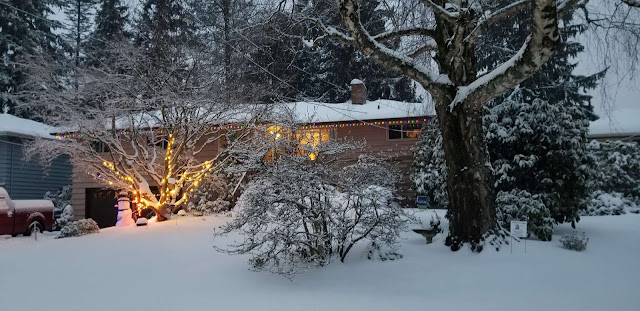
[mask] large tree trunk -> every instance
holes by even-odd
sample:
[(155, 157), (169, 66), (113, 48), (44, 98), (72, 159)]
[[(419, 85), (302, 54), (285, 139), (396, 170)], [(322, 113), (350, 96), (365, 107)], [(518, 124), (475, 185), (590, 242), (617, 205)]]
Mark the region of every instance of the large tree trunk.
[(496, 224), (495, 219), (494, 194), (492, 190), (493, 178), (483, 133), (481, 108), (479, 112), (470, 109), (465, 105), (458, 105), (450, 113), (447, 105), (439, 104), (437, 113), (443, 138), (443, 147), (448, 168), (447, 186), (450, 203), (447, 217), (450, 221), (449, 230), (449, 235), (446, 240), (446, 245), (450, 246), (453, 251), (458, 250), (463, 243), (469, 242), (473, 250), (482, 251), (482, 241), (485, 235), (493, 230)]

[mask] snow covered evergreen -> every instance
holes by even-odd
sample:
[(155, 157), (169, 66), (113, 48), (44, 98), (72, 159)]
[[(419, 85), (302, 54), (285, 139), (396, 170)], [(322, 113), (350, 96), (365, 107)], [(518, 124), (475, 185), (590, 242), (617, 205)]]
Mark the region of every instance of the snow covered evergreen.
[(46, 19), (47, 15), (53, 12), (48, 6), (50, 1), (42, 0), (9, 0), (0, 3), (0, 60), (0, 107), (0, 113), (7, 112), (24, 117), (28, 116), (22, 110), (20, 114), (16, 109), (17, 101), (13, 96), (20, 88), (25, 79), (25, 70), (15, 63), (25, 61), (24, 57), (35, 55), (46, 56), (55, 58), (61, 56), (60, 49), (62, 44), (60, 38), (53, 33), (55, 29), (61, 27), (59, 23)]
[(597, 170), (590, 185), (591, 194), (587, 205), (587, 209), (583, 214), (590, 215), (617, 215), (629, 212), (638, 213), (640, 204), (640, 145), (637, 143), (632, 143), (617, 141), (609, 141), (605, 142), (593, 141), (588, 144), (589, 149), (595, 160), (595, 166)]
[(424, 125), (422, 133), (414, 151), (414, 159), (413, 163), (414, 173), (410, 176), (415, 190), (418, 195), (425, 195), (430, 201), (430, 208), (447, 208), (449, 203), (446, 180), (447, 176), (447, 170), (442, 147), (442, 136), (437, 121), (433, 121)]

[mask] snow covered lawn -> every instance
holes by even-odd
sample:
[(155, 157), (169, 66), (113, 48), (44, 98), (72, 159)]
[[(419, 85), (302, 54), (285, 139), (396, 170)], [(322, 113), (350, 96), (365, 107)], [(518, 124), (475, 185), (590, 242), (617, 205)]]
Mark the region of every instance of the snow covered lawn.
[[(55, 240), (50, 233), (40, 237), (38, 242), (26, 237), (0, 238), (0, 311), (43, 310), (61, 311), (142, 310), (460, 310), (635, 310), (640, 310), (640, 215), (584, 217), (577, 229), (586, 232), (590, 240), (587, 250), (581, 253), (562, 249), (556, 235), (553, 242), (527, 241), (527, 254), (522, 243), (515, 243), (512, 254), (508, 245), (499, 252), (487, 249), (480, 254), (473, 254), (467, 248), (454, 254), (442, 244), (443, 236), (435, 237), (434, 244), (426, 245), (423, 237), (411, 232), (406, 232), (401, 251), (405, 258), (394, 261), (370, 261), (363, 258), (360, 251), (354, 250), (345, 264), (336, 262), (323, 269), (309, 271), (291, 281), (276, 275), (248, 271), (245, 257), (223, 255), (213, 250), (212, 229), (228, 219), (222, 217), (192, 218), (188, 217), (138, 228), (111, 228), (89, 236)], [(555, 231), (557, 236), (571, 231), (570, 226), (562, 226)], [(419, 212), (425, 220), (431, 212)]]

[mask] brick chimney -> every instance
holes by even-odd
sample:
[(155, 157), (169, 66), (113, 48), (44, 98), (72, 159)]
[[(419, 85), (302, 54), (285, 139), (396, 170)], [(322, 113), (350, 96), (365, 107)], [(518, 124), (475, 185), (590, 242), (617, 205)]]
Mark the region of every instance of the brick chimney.
[(353, 79), (351, 82), (351, 100), (352, 104), (354, 104), (361, 105), (366, 103), (367, 99), (367, 95), (366, 88), (364, 84), (361, 80), (357, 79)]

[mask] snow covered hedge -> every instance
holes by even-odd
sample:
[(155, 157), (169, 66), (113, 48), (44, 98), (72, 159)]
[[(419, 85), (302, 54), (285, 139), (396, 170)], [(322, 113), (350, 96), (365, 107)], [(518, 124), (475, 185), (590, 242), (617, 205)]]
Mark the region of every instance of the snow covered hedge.
[(61, 238), (74, 237), (86, 235), (94, 233), (99, 233), (99, 226), (94, 220), (90, 219), (83, 219), (69, 223), (61, 229), (60, 234), (55, 238)]
[(626, 212), (636, 213), (640, 213), (640, 209), (636, 204), (636, 203), (625, 196), (621, 193), (615, 192), (607, 193), (600, 190), (592, 194), (587, 206), (587, 210), (582, 213), (585, 215), (591, 216), (620, 215), (628, 213)]
[(596, 172), (590, 184), (592, 193), (588, 202), (586, 211), (583, 212), (584, 215), (596, 216), (607, 215), (619, 215), (628, 212), (639, 213), (640, 197), (640, 145), (636, 143), (630, 143), (618, 141), (611, 141), (603, 142), (593, 141), (588, 144), (589, 150), (594, 157), (596, 162)]
[(242, 236), (241, 240), (226, 248), (216, 247), (220, 251), (232, 254), (251, 254), (250, 267), (256, 271), (269, 271), (289, 278), (310, 268), (323, 266), (335, 259), (343, 261), (356, 244), (370, 242), (377, 250), (384, 249), (387, 254), (395, 252), (399, 236), (413, 218), (405, 213), (394, 201), (398, 174), (382, 160), (366, 155), (361, 155), (356, 163), (342, 168), (337, 159), (340, 153), (355, 148), (348, 145), (336, 146), (337, 142), (318, 146), (317, 158), (311, 161), (308, 156), (284, 153), (272, 162), (266, 164), (266, 169), (260, 172), (246, 189), (238, 201), (236, 208), (236, 218), (219, 229), (215, 235), (219, 236), (238, 231)]

